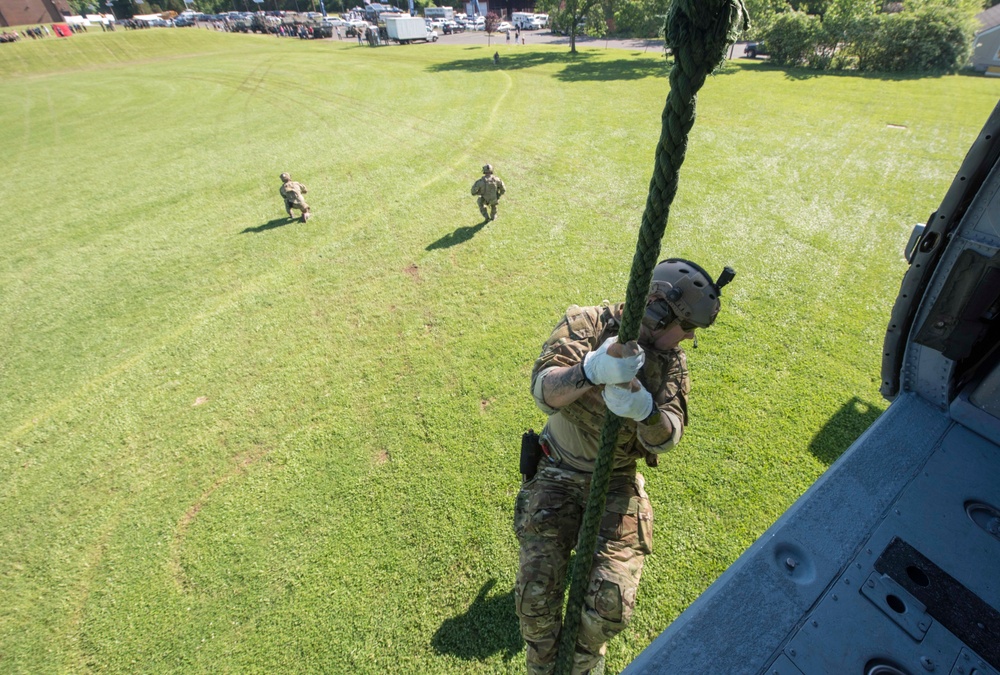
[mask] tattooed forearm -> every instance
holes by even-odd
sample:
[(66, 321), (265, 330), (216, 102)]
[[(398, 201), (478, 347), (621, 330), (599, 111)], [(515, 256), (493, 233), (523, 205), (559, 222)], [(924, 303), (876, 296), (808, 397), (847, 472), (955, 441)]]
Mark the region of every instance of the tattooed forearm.
[(569, 367), (554, 368), (546, 374), (542, 384), (542, 393), (545, 403), (551, 407), (558, 408), (564, 407), (575, 401), (593, 386), (586, 378), (582, 363)]

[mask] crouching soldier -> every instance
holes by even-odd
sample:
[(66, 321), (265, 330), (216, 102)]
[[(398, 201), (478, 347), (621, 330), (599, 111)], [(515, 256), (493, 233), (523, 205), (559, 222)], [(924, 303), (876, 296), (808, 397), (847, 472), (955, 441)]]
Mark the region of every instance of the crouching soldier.
[(283, 173), (279, 176), (283, 183), (279, 191), (280, 194), (284, 200), (286, 211), (289, 218), (294, 218), (292, 211), (293, 208), (301, 211), (302, 222), (307, 222), (311, 214), (309, 205), (304, 201), (303, 195), (308, 192), (307, 188), (302, 184), (291, 180), (290, 173)]

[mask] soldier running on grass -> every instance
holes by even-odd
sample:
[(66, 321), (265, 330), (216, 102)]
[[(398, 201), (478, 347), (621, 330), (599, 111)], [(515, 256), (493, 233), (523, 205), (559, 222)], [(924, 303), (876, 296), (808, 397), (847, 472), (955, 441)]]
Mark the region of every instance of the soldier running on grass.
[[(483, 176), (472, 185), (471, 195), (478, 196), (478, 207), (484, 218), (491, 221), (496, 219), (498, 201), (505, 192), (505, 187), (503, 181), (494, 175), (492, 165), (487, 164), (482, 167)], [(488, 213), (486, 206), (491, 207)]]
[(301, 210), (302, 215), (302, 221), (307, 222), (311, 214), (309, 205), (304, 201), (303, 195), (308, 192), (307, 188), (302, 184), (291, 180), (290, 173), (283, 173), (279, 176), (283, 183), (279, 191), (280, 194), (284, 200), (286, 211), (289, 218), (294, 218), (292, 211), (293, 208)]

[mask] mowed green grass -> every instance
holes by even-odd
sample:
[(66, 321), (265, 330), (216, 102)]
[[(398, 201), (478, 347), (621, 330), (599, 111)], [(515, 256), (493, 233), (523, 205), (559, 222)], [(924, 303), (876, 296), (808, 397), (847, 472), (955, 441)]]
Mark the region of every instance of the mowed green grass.
[[(528, 394), (529, 367), (565, 307), (623, 298), (650, 175), (668, 81), (661, 56), (626, 51), (464, 46), (444, 44), (368, 49), (351, 42), (308, 42), (184, 29), (83, 35), (0, 46), (0, 241), (0, 672), (235, 673), (516, 673), (524, 666), (511, 593), (518, 552), (511, 525), (521, 431), (545, 423)], [(969, 76), (892, 80), (801, 74), (738, 61), (706, 82), (662, 253), (738, 270), (718, 321), (688, 353), (693, 380), (691, 423), (682, 445), (645, 474), (656, 513), (656, 552), (648, 559), (633, 622), (609, 647), (609, 673), (622, 669), (840, 455), (886, 406), (878, 392), (882, 335), (905, 265), (901, 253), (912, 226), (933, 211), (1000, 93), (1000, 82)], [(483, 227), (469, 189), (484, 162), (492, 162), (508, 187), (497, 221)], [(282, 170), (307, 184), (314, 215), (308, 224), (286, 222), (277, 191)], [(505, 68), (491, 67), (492, 50), (500, 49)]]

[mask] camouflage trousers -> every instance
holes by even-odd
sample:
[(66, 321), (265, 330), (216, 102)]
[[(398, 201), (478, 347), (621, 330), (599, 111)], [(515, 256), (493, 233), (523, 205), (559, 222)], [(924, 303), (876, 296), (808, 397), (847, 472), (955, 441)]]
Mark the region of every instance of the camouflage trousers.
[(298, 209), (304, 214), (310, 211), (310, 209), (308, 205), (301, 196), (294, 195), (290, 198), (286, 198), (285, 203), (286, 213), (287, 211), (290, 215), (293, 208)]
[[(531, 675), (547, 675), (554, 670), (562, 624), (561, 618), (567, 569), (571, 551), (576, 546), (590, 487), (590, 474), (547, 466), (543, 466), (532, 480), (524, 483), (516, 498), (514, 528), (520, 543), (519, 567), (515, 588), (515, 602), (522, 635), (527, 644), (527, 672)], [(645, 556), (652, 551), (652, 509), (643, 487), (642, 475), (612, 475), (605, 511), (601, 522), (574, 655), (573, 674), (588, 674), (600, 664), (606, 651), (606, 643), (627, 626), (632, 614)]]
[[(488, 203), (484, 197), (480, 196), (477, 201), (478, 203), (479, 209), (484, 218), (487, 218), (491, 220), (495, 219), (497, 211), (498, 202)], [(487, 206), (491, 207), (489, 213), (487, 211)]]

